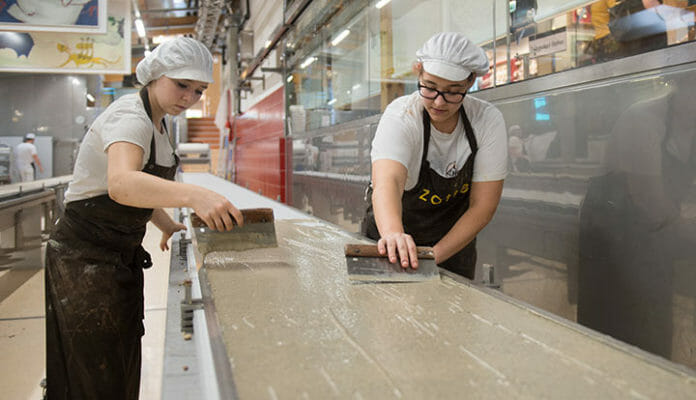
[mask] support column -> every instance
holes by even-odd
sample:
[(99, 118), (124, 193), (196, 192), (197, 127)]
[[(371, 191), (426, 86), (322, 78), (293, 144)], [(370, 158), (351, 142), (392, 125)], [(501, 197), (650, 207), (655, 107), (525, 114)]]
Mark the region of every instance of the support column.
[(390, 82), (393, 78), (394, 71), (393, 42), (392, 15), (392, 5), (388, 4), (380, 10), (380, 60), (381, 66), (380, 71), (381, 85), (381, 111), (383, 112), (388, 104), (396, 98), (404, 94), (404, 85), (400, 83), (394, 83)]

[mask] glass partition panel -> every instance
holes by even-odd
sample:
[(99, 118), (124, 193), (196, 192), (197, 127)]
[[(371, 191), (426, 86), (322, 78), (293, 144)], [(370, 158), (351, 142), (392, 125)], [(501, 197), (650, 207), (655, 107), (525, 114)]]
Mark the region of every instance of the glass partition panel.
[(328, 88), (330, 95), (327, 103), (334, 117), (331, 122), (332, 124), (344, 122), (375, 114), (379, 110), (370, 103), (369, 98), (370, 85), (368, 80), (369, 50), (369, 40), (366, 14), (363, 10), (330, 36), (327, 46), (328, 52), (331, 56), (332, 62), (331, 71), (332, 79)]
[(694, 230), (696, 226), (696, 167), (695, 68), (685, 65), (639, 76), (619, 77), (577, 86), (572, 90), (545, 90), (536, 95), (525, 95), (493, 101), (505, 117), (509, 132), (510, 171), (495, 218), (479, 236), (479, 259), (494, 259), (505, 293), (666, 358), (694, 367), (696, 360), (691, 349), (696, 338), (692, 322), (696, 296)]
[(290, 134), (301, 135), (312, 130), (360, 118), (379, 112), (379, 109), (373, 110), (363, 92), (368, 86), (368, 45), (366, 20), (364, 11), (367, 1), (358, 1), (342, 6), (324, 1), (323, 8), (303, 13), (301, 18), (286, 39), (286, 52), (289, 66), (286, 87)]
[(589, 39), (584, 50), (588, 57), (582, 64), (602, 62), (617, 58), (626, 57), (694, 40), (695, 35), (694, 26), (694, 14), (696, 10), (696, 2), (689, 0), (647, 0), (643, 1), (629, 0), (619, 3), (612, 0), (598, 0), (585, 7), (589, 16), (593, 36)]
[(645, 8), (642, 0), (599, 0), (595, 1), (567, 0), (382, 0), (345, 2), (332, 0), (315, 0), (303, 12), (284, 41), (288, 68), (287, 84), (289, 125), (292, 135), (380, 113), (394, 98), (415, 91), (415, 77), (412, 71), (416, 50), (433, 34), (444, 31), (461, 31), (485, 49), (491, 62), (490, 72), (478, 78), (472, 92), (642, 53), (694, 40), (694, 13), (696, 6), (692, 0), (644, 0), (652, 6)]
[(412, 71), (416, 50), (433, 34), (444, 31), (463, 31), (474, 41), (491, 40), (494, 34), (493, 25), (492, 2), (471, 0), (438, 0), (425, 2), (418, 0), (374, 1), (336, 2), (322, 0), (320, 8), (313, 3), (302, 15), (285, 40), (288, 73), (286, 86), (290, 135), (304, 135), (313, 130), (381, 113), (389, 102), (395, 98), (415, 90), (416, 79)]
[(474, 90), (478, 90), (563, 71), (570, 69), (635, 55), (694, 40), (696, 33), (694, 26), (696, 2), (688, 0), (625, 0), (621, 2), (614, 0), (581, 1), (547, 0), (521, 0), (515, 1), (495, 0), (496, 16), (496, 42), (483, 42), (493, 66), (491, 73), (482, 78)]
[[(399, 96), (416, 90), (416, 78), (412, 70), (413, 65), (416, 60), (416, 51), (433, 35), (439, 32), (453, 31), (462, 32), (470, 39), (476, 43), (491, 41), (494, 36), (493, 21), (493, 2), (472, 0), (446, 0), (425, 2), (414, 0), (404, 0), (393, 2), (382, 8), (371, 7), (370, 12), (371, 26), (375, 28), (371, 37), (380, 41), (380, 46), (372, 46), (371, 49), (379, 49), (371, 56), (370, 80), (381, 84), (381, 109), (383, 110), (390, 101)], [(378, 36), (378, 32), (391, 32), (391, 35)]]

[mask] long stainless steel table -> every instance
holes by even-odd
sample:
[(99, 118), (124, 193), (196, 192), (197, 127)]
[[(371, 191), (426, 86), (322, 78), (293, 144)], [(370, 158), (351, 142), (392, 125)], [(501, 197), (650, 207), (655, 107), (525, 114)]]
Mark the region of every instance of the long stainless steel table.
[(183, 174), (183, 181), (203, 185), (224, 194), (239, 207), (274, 207), (279, 248), (210, 253), (199, 272), (188, 266), (189, 275), (197, 282), (206, 307), (194, 322), (195, 336), (207, 341), (209, 370), (199, 372), (207, 388), (202, 390), (207, 398), (275, 399), (290, 398), (422, 399), (469, 398), (526, 398), (679, 399), (696, 398), (696, 372), (539, 310), (443, 270), (440, 282), (393, 284), (358, 284), (349, 282), (342, 250), (344, 243), (364, 240), (353, 234), (208, 174)]

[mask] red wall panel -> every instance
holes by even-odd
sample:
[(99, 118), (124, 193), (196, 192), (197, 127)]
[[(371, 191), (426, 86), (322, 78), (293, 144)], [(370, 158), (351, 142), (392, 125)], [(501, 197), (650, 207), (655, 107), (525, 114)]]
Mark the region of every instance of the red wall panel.
[(287, 183), (286, 179), (287, 173), (286, 141), (284, 135), (284, 123), (283, 119), (284, 107), (284, 98), (283, 87), (274, 92), (245, 112), (235, 117), (234, 126), (234, 134), (236, 138), (235, 156), (236, 174), (235, 183), (272, 199), (287, 202)]

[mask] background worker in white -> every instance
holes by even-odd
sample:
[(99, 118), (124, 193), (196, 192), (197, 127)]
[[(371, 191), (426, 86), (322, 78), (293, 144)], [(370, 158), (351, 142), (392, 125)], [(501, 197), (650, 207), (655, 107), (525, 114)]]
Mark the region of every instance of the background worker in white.
[(26, 133), (23, 142), (14, 147), (14, 157), (16, 169), (22, 182), (32, 181), (35, 180), (35, 169), (34, 165), (39, 168), (40, 172), (43, 172), (43, 168), (37, 153), (37, 149), (34, 143), (36, 137), (34, 133)]
[(507, 171), (507, 134), (502, 114), (491, 104), (466, 95), (477, 77), (488, 72), (489, 64), (484, 51), (459, 33), (440, 33), (428, 40), (416, 54), (418, 58), (413, 70), (418, 74), (418, 91), (396, 99), (387, 107), (380, 120), (372, 146), (372, 180), (370, 189), (372, 201), (363, 224), (363, 234), (378, 241), (379, 252), (388, 255), (391, 262), (401, 261), (401, 267), (417, 267), (416, 245), (433, 246), (436, 262), (443, 267), (473, 280), (476, 260), (475, 237), (491, 220), (498, 205)]

